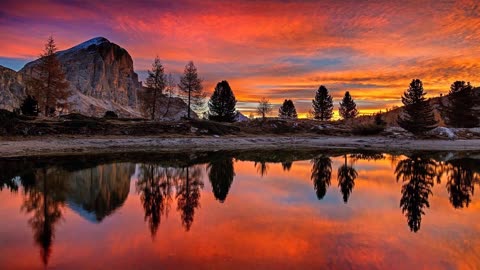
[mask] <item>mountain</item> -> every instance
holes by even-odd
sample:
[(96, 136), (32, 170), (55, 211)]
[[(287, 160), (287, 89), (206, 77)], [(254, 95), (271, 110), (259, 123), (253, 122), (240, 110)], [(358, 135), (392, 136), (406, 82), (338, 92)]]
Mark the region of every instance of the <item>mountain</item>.
[[(142, 84), (134, 70), (132, 57), (125, 49), (103, 37), (97, 37), (66, 50), (57, 52), (56, 55), (66, 76), (71, 94), (69, 101), (69, 112), (76, 112), (90, 116), (103, 116), (106, 111), (115, 111), (120, 117), (140, 117), (137, 98), (139, 92), (142, 88)], [(25, 81), (31, 76), (35, 76), (34, 68), (39, 64), (39, 59), (26, 64), (19, 72), (0, 66), (0, 109), (12, 110), (19, 107), (22, 100), (25, 96)], [(183, 101), (177, 98), (170, 114), (176, 117), (186, 111), (187, 107)]]

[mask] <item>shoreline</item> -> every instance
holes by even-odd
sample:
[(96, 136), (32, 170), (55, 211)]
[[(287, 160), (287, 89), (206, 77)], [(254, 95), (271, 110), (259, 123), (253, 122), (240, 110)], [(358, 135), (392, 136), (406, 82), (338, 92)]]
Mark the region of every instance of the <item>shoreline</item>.
[(246, 150), (285, 150), (294, 149), (298, 150), (307, 149), (313, 150), (330, 149), (352, 149), (391, 152), (402, 151), (480, 151), (480, 139), (462, 140), (449, 140), (427, 139), (423, 140), (390, 138), (378, 136), (362, 137), (309, 136), (252, 136), (188, 137), (183, 136), (155, 137), (97, 136), (93, 137), (69, 137), (3, 138), (0, 142), (0, 158), (65, 155), (98, 154), (140, 152), (176, 152)]

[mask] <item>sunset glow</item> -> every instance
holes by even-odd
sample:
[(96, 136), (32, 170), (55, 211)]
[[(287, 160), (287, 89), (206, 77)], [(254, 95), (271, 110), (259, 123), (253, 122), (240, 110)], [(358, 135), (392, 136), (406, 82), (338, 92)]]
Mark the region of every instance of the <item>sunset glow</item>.
[(447, 92), (450, 84), (456, 80), (470, 81), (475, 86), (480, 85), (480, 4), (477, 0), (445, 1), (428, 0), (418, 1), (301, 1), (297, 0), (229, 1), (199, 1), (185, 0), (156, 2), (148, 1), (19, 1), (5, 0), (0, 2), (0, 65), (18, 70), (27, 62), (37, 58), (48, 36), (53, 35), (60, 49), (65, 49), (97, 36), (102, 36), (127, 49), (133, 58), (136, 71), (143, 80), (156, 55), (160, 57), (167, 71), (178, 74), (189, 60), (194, 61), (205, 84), (205, 88), (210, 94), (218, 81), (228, 80), (239, 102), (236, 107), (246, 115), (254, 110), (260, 97), (266, 97), (277, 106), (286, 98), (293, 99), (301, 117), (310, 109), (315, 90), (323, 83), (333, 95), (336, 114), (339, 102), (345, 91), (350, 91), (361, 113), (370, 113), (400, 104), (400, 96), (414, 77), (422, 79), (429, 98)]

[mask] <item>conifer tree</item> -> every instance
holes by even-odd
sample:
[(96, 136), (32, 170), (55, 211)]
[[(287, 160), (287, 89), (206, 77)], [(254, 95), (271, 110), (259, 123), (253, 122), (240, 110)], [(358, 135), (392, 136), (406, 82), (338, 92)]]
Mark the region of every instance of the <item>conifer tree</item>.
[(180, 79), (180, 83), (177, 85), (187, 101), (188, 109), (187, 118), (191, 119), (191, 113), (192, 107), (195, 109), (199, 109), (203, 107), (206, 95), (203, 91), (202, 80), (198, 76), (197, 68), (191, 60), (185, 67), (184, 74)]
[(403, 115), (400, 115), (397, 121), (401, 127), (415, 134), (423, 134), (428, 131), (435, 128), (438, 125), (434, 115), (433, 108), (429, 102), (425, 98), (426, 93), (424, 90), (422, 81), (418, 79), (414, 79), (407, 90), (402, 97), (402, 102), (405, 106), (404, 107)]
[(331, 119), (333, 114), (333, 101), (332, 97), (329, 93), (327, 88), (325, 86), (321, 85), (317, 91), (316, 90), (315, 98), (312, 102), (313, 111), (314, 119), (320, 120), (323, 121), (327, 121)]
[(68, 90), (69, 85), (67, 81), (65, 81), (65, 75), (55, 54), (57, 50), (53, 37), (49, 37), (45, 46), (45, 48), (39, 59), (39, 64), (33, 68), (31, 76), (27, 81), (29, 92), (28, 94), (34, 96), (37, 100), (40, 108), (43, 112), (45, 116), (49, 116), (53, 114), (57, 107), (66, 107), (67, 98), (70, 96)]
[(466, 83), (463, 81), (455, 81), (450, 88), (449, 95), (447, 96), (448, 104), (446, 105), (442, 104), (442, 113), (445, 119), (447, 124), (450, 126), (461, 128), (470, 128), (478, 126), (479, 122), (480, 114), (480, 110), (474, 107), (479, 103), (478, 97), (475, 95), (474, 90), (470, 83)]
[(234, 122), (236, 115), (236, 110), (235, 108), (237, 101), (227, 81), (218, 82), (208, 104), (209, 108), (208, 118), (211, 120), (221, 122)]
[(20, 107), (20, 109), (23, 115), (30, 116), (38, 116), (39, 112), (38, 102), (35, 98), (34, 96), (28, 95), (27, 96), (23, 101)]
[(148, 71), (148, 76), (146, 80), (146, 87), (143, 93), (139, 97), (142, 105), (141, 108), (144, 114), (144, 115), (148, 116), (151, 120), (155, 119), (160, 106), (163, 93), (166, 87), (166, 77), (163, 66), (158, 56), (157, 56), (154, 61), (152, 65), (152, 69)]
[(340, 116), (344, 119), (350, 119), (354, 118), (358, 115), (358, 111), (356, 107), (356, 104), (352, 98), (349, 92), (350, 91), (347, 91), (344, 96), (340, 105), (339, 112)]
[(284, 102), (282, 105), (279, 109), (279, 117), (282, 118), (286, 118), (295, 119), (297, 118), (297, 114), (296, 109), (294, 105), (292, 100), (287, 100), (286, 98)]

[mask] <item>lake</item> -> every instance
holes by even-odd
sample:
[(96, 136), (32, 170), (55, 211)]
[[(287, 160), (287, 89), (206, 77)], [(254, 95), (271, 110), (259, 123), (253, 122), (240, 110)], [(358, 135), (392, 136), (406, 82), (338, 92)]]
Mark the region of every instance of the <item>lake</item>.
[(473, 192), (480, 184), (480, 155), (473, 153), (395, 153), (355, 152), (343, 150), (319, 151), (293, 151), (217, 152), (173, 154), (160, 153), (46, 157), (0, 160), (0, 269), (161, 269), (458, 269), (480, 269), (480, 207), (478, 195)]

